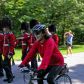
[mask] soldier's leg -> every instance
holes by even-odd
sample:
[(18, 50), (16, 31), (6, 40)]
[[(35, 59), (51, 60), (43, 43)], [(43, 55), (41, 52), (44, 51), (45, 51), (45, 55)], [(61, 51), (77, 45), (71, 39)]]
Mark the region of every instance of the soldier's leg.
[(38, 66), (36, 56), (38, 55), (35, 55), (33, 59), (31, 61), (31, 68), (33, 69), (37, 69)]
[[(21, 61), (22, 59), (22, 62), (25, 58), (27, 54), (27, 52), (24, 52), (22, 55)], [(30, 68), (29, 62), (26, 66), (28, 68)]]
[(11, 68), (11, 64), (10, 59), (6, 58), (5, 58), (3, 62), (4, 69), (6, 73), (7, 80), (9, 83), (13, 81), (13, 76)]
[(3, 71), (2, 60), (2, 54), (0, 54), (0, 77), (3, 77), (4, 76)]

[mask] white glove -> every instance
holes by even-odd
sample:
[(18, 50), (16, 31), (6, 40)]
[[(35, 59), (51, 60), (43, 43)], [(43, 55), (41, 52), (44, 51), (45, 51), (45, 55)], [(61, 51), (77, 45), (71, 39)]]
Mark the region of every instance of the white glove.
[(21, 72), (30, 70), (26, 67), (24, 67), (20, 68), (20, 70)]

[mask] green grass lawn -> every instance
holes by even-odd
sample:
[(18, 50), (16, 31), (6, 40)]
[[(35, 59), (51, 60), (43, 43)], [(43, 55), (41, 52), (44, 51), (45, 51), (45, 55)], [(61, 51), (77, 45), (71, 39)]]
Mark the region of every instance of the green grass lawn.
[[(84, 45), (73, 45), (72, 49), (72, 53), (77, 53), (84, 52)], [(60, 46), (59, 50), (60, 50), (63, 55), (66, 54), (66, 46)]]
[(22, 53), (20, 52), (22, 52), (21, 49), (15, 49), (15, 53), (14, 58), (16, 60), (21, 60)]
[[(73, 54), (74, 53), (84, 52), (84, 45), (73, 45), (72, 52), (73, 50)], [(21, 60), (21, 54), (22, 56), (21, 51), (21, 49), (15, 49), (15, 53), (14, 58), (16, 60)], [(60, 46), (59, 49), (63, 55), (66, 54), (66, 46)]]

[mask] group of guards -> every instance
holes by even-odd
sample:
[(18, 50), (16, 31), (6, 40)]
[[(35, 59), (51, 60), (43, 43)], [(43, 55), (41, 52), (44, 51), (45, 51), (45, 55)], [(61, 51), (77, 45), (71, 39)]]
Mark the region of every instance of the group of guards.
[[(11, 69), (11, 59), (15, 53), (14, 50), (14, 48), (18, 45), (16, 44), (21, 43), (22, 47), (22, 55), (21, 60), (23, 61), (27, 54), (31, 48), (33, 44), (36, 40), (36, 38), (32, 32), (32, 28), (37, 24), (39, 24), (39, 22), (35, 19), (33, 19), (29, 22), (31, 23), (23, 22), (22, 21), (21, 25), (20, 29), (21, 33), (20, 37), (16, 38), (16, 37), (12, 31), (11, 30), (11, 21), (9, 17), (5, 17), (1, 19), (0, 22), (0, 77), (3, 77), (4, 75), (3, 69), (5, 71), (6, 75), (6, 79), (2, 80), (5, 82), (11, 83), (13, 80), (14, 76)], [(50, 33), (55, 41), (55, 42), (58, 46), (59, 40), (59, 39), (57, 35), (55, 35), (56, 30), (55, 25), (51, 25), (47, 28), (49, 28), (49, 31), (52, 33)], [(33, 69), (37, 69), (37, 64), (36, 55), (35, 55), (31, 62), (31, 68)], [(29, 68), (30, 68), (30, 65), (29, 64), (25, 65)], [(3, 54), (3, 58), (2, 56)]]

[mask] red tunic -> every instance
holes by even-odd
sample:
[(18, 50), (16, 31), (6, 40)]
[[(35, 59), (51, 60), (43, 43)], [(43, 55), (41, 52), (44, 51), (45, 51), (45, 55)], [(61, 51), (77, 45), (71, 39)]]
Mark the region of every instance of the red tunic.
[(39, 52), (42, 58), (43, 58), (42, 61), (41, 65), (38, 67), (38, 70), (43, 69), (45, 70), (48, 66), (53, 66), (58, 65), (63, 66), (64, 64), (64, 59), (62, 55), (58, 49), (53, 39), (51, 38), (47, 39), (44, 43), (40, 43), (40, 41), (36, 41), (32, 47), (30, 51), (25, 58), (21, 64), (24, 65), (26, 65), (30, 60), (31, 62), (31, 60), (36, 53)]
[(26, 53), (24, 52), (27, 51), (28, 48), (29, 50), (29, 45), (30, 35), (28, 33), (24, 33), (21, 37), (16, 40), (15, 45), (16, 45), (21, 42), (22, 46), (22, 54)]
[(3, 52), (3, 33), (0, 33), (0, 54), (4, 53)]
[(35, 36), (31, 33), (30, 35), (30, 39), (28, 41), (29, 47), (28, 45), (29, 49), (33, 46), (33, 45), (36, 40)]
[(27, 51), (28, 45), (29, 47), (28, 41), (30, 38), (29, 34), (27, 33), (25, 33), (22, 37), (24, 38), (21, 40), (22, 44), (22, 55), (25, 51), (26, 49)]
[(3, 56), (6, 56), (4, 57), (9, 56), (7, 55), (11, 53), (13, 55), (14, 54), (15, 42), (15, 35), (11, 32), (7, 33), (4, 33), (4, 37), (3, 50)]

